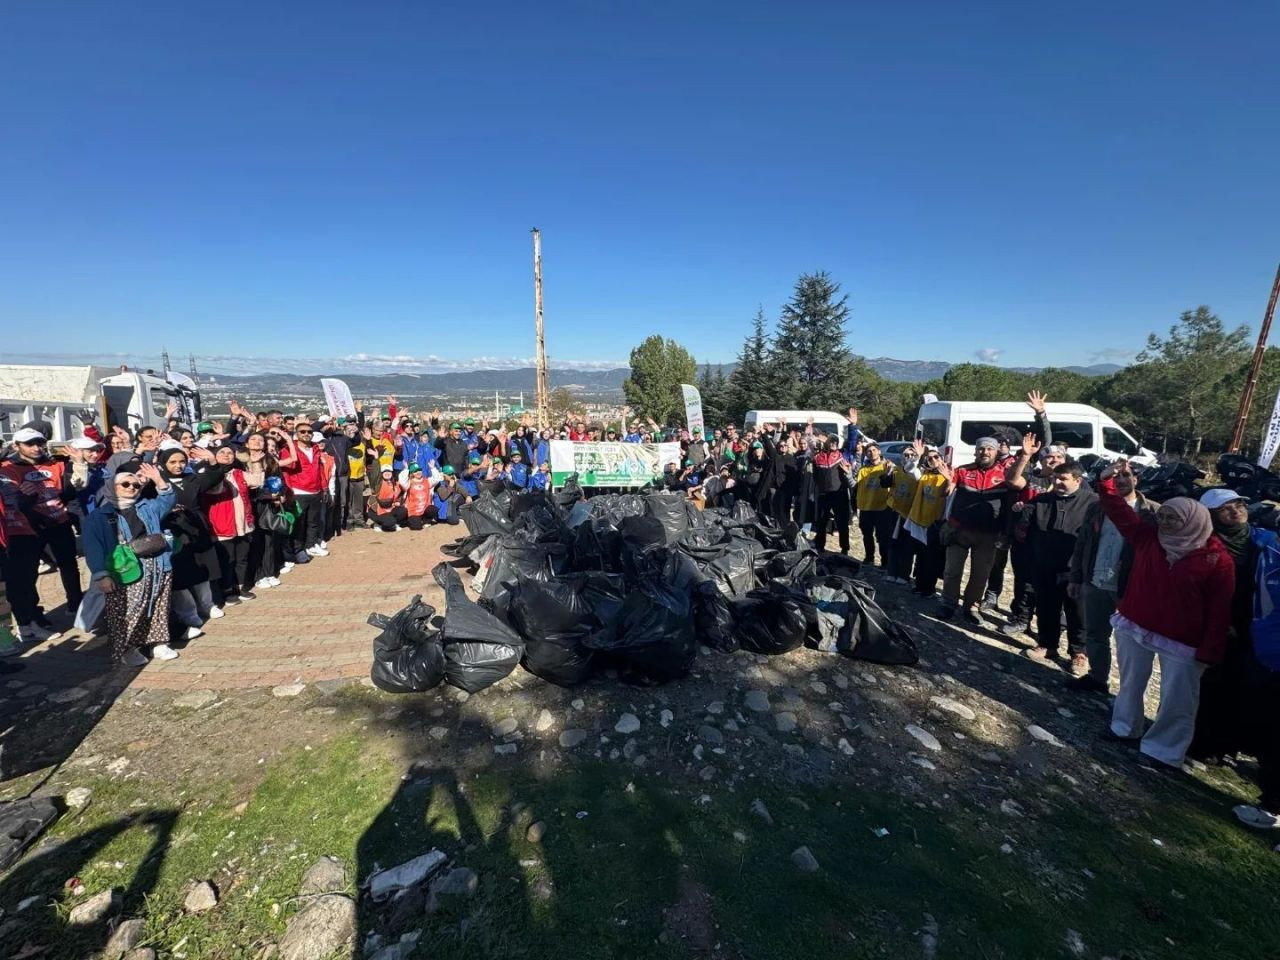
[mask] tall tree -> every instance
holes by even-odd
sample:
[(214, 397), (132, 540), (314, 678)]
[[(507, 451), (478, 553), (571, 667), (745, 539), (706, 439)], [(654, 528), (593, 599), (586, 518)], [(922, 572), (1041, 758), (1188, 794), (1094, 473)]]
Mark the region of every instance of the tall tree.
[(1138, 364), (1146, 367), (1141, 378), (1151, 400), (1150, 413), (1164, 422), (1166, 435), (1172, 432), (1184, 439), (1188, 452), (1199, 454), (1206, 434), (1229, 422), (1238, 402), (1241, 384), (1238, 380), (1239, 371), (1248, 358), (1250, 345), (1248, 328), (1244, 325), (1228, 331), (1218, 317), (1205, 305), (1185, 312), (1164, 339), (1150, 333), (1145, 349), (1137, 357)]
[(741, 425), (747, 410), (777, 408), (777, 398), (770, 393), (768, 378), (769, 341), (763, 309), (759, 308), (753, 322), (752, 332), (744, 341), (735, 366), (728, 378), (725, 403), (727, 416), (731, 422)]
[(700, 392), (704, 421), (708, 432), (725, 423), (725, 406), (727, 381), (720, 366), (713, 372), (710, 363), (704, 363), (696, 385)]
[(680, 387), (684, 383), (693, 384), (697, 373), (697, 365), (692, 355), (676, 341), (655, 335), (649, 337), (630, 352), (630, 376), (623, 383), (624, 395), (630, 408), (641, 416), (655, 420), (661, 425), (683, 422), (684, 416), (683, 396)]
[(780, 392), (778, 405), (800, 409), (840, 409), (852, 400), (858, 374), (865, 376), (865, 367), (861, 369), (847, 346), (845, 324), (849, 316), (846, 296), (840, 296), (840, 287), (825, 271), (802, 275), (796, 282), (792, 297), (783, 308), (777, 331), (769, 352), (769, 380)]

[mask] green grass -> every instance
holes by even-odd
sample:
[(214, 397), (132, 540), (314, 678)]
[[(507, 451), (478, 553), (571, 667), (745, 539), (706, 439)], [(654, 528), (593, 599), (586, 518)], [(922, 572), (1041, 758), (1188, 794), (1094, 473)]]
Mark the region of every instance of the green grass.
[[(617, 958), (711, 956), (735, 958), (918, 957), (925, 913), (939, 924), (938, 958), (1067, 958), (1067, 929), (1079, 931), (1091, 957), (1143, 960), (1195, 957), (1273, 960), (1280, 937), (1276, 897), (1280, 860), (1267, 843), (1223, 820), (1217, 807), (1178, 800), (1138, 813), (1110, 794), (1087, 802), (1062, 796), (1052, 817), (1014, 822), (999, 813), (960, 807), (954, 800), (917, 804), (856, 789), (764, 789), (753, 795), (710, 789), (710, 803), (700, 803), (701, 789), (610, 765), (585, 765), (554, 779), (493, 771), (458, 784), (448, 770), (421, 770), (417, 780), (401, 781), (399, 770), (350, 739), (294, 757), (270, 769), (242, 816), (217, 785), (92, 781), (93, 803), (81, 816), (65, 818), (52, 833), (62, 844), (30, 858), (0, 881), (0, 903), (8, 912), (30, 894), (56, 895), (20, 915), (26, 928), (5, 935), (0, 956), (28, 941), (49, 947), (48, 958), (82, 958), (102, 945), (102, 937), (63, 930), (62, 883), (78, 875), (90, 893), (112, 885), (125, 889), (127, 915), (146, 915), (148, 940), (166, 957), (177, 949), (188, 958), (249, 958), (283, 933), (303, 871), (321, 854), (337, 855), (362, 875), (438, 846), (480, 873), (477, 899), (424, 921), (421, 957)], [(677, 925), (664, 936), (664, 912), (695, 886), (710, 894), (709, 939), (683, 942)], [(192, 918), (180, 910), (188, 882), (212, 878), (222, 890), (222, 903), (210, 913)], [(507, 813), (512, 801), (528, 803), (549, 828), (542, 845), (529, 844)], [(790, 865), (790, 851), (807, 844), (823, 867), (819, 874), (801, 875)], [(747, 812), (755, 795), (765, 800), (777, 823), (768, 827)], [(1012, 829), (1019, 836), (1010, 855), (998, 849)]]

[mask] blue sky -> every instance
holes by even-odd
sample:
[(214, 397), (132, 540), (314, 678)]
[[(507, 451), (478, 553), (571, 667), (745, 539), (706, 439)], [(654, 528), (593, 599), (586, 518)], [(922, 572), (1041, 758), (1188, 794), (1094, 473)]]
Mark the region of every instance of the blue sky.
[(774, 318), (800, 272), (826, 268), (843, 284), (853, 310), (848, 342), (863, 355), (963, 361), (984, 350), (1013, 366), (1125, 359), (1184, 310), (1206, 302), (1230, 323), (1257, 324), (1280, 253), (1275, 38), (1280, 35), (1280, 5), (1246, 2), (1224, 11), (1198, 3), (973, 4), (591, 3), (46, 3), (0, 10), (0, 328), (7, 357), (170, 350), (270, 370), (310, 357), (339, 369), (431, 369), (533, 356), (530, 226), (543, 228), (549, 353), (558, 361), (615, 362), (652, 332), (678, 338), (701, 360), (731, 361), (759, 303)]

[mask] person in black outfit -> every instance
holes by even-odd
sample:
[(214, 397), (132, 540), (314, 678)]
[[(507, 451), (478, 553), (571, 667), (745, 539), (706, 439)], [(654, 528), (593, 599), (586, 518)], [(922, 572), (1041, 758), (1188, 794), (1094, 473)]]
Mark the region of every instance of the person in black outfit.
[(467, 442), (461, 435), (462, 427), (461, 423), (455, 421), (450, 424), (449, 433), (436, 439), (435, 446), (440, 453), (440, 459), (444, 464), (452, 467), (455, 475), (460, 477), (467, 468), (470, 450)]
[(817, 507), (815, 548), (820, 552), (825, 549), (828, 521), (834, 518), (842, 555), (848, 555), (850, 546), (849, 528), (851, 519), (850, 498), (850, 466), (840, 453), (838, 437), (826, 440), (823, 450), (816, 454), (812, 460), (817, 498)]
[(765, 448), (772, 463), (776, 485), (771, 504), (771, 514), (778, 525), (784, 527), (792, 520), (793, 505), (800, 495), (802, 472), (801, 464), (796, 455), (794, 442), (790, 436), (784, 436), (780, 442), (775, 441), (772, 434), (765, 434), (764, 440)]
[(1034, 582), (1038, 638), (1038, 645), (1029, 652), (1031, 656), (1060, 658), (1061, 621), (1066, 613), (1068, 652), (1076, 666), (1087, 666), (1082, 639), (1081, 619), (1078, 604), (1068, 596), (1069, 571), (1078, 533), (1096, 496), (1091, 487), (1083, 481), (1083, 470), (1077, 462), (1070, 462), (1054, 467), (1053, 490), (1033, 498), (1028, 508), (1030, 512), (1028, 542), (1034, 561)]

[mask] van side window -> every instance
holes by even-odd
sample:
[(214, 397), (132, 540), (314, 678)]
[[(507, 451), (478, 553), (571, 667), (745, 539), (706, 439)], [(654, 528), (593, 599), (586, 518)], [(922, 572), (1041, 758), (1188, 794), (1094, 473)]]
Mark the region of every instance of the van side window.
[(1051, 418), (1052, 433), (1055, 444), (1064, 444), (1070, 448), (1078, 448), (1091, 449), (1094, 444), (1094, 429), (1093, 424), (1086, 422), (1061, 422)]
[(165, 388), (150, 387), (150, 394), (152, 413), (156, 418), (164, 418), (167, 414), (169, 398)]
[(1123, 431), (1114, 427), (1103, 426), (1103, 445), (1106, 450), (1128, 456), (1133, 456), (1139, 454), (1139, 446)]
[(940, 447), (945, 446), (947, 442), (947, 435), (948, 421), (944, 419), (930, 419), (920, 421), (921, 433), (921, 439), (925, 444)]

